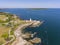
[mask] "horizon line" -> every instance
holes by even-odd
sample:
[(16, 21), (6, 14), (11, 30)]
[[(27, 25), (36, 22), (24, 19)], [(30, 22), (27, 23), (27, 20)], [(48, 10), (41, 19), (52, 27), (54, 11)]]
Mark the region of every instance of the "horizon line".
[[(49, 7), (52, 8), (60, 8), (60, 7)], [(23, 8), (30, 8), (28, 7), (21, 7)], [(15, 8), (17, 7), (10, 7), (11, 8)], [(36, 8), (34, 7), (29, 7), (32, 8)], [(20, 8), (20, 7), (19, 7), (16, 8)], [(6, 6), (5, 8), (7, 8)], [(43, 6), (42, 8), (44, 8)], [(1, 8), (2, 8), (2, 7), (1, 6)], [(8, 7), (8, 8), (9, 8), (9, 7)]]

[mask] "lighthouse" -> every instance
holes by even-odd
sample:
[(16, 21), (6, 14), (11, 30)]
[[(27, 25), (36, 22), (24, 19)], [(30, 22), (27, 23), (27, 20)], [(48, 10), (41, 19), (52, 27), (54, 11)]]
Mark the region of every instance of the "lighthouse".
[(32, 21), (31, 17), (30, 20), (31, 21)]

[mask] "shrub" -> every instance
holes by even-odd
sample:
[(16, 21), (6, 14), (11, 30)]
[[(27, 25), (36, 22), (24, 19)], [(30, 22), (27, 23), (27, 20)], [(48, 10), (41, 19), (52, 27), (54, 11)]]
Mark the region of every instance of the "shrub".
[(1, 36), (6, 40), (10, 39), (9, 38), (9, 34), (7, 33), (5, 33)]

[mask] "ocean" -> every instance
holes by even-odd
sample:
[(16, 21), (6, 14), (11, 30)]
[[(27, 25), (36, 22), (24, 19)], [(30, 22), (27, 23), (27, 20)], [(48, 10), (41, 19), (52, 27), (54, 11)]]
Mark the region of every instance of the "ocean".
[[(60, 45), (60, 9), (58, 8), (51, 8), (38, 10), (31, 9), (23, 8), (6, 8), (8, 9), (4, 9), (0, 10), (0, 12), (8, 12), (14, 14), (16, 14), (19, 18), (24, 19), (28, 19), (28, 21), (31, 17), (33, 21), (34, 20), (37, 20), (44, 21), (44, 23), (38, 27), (32, 28), (27, 28), (26, 30), (34, 32), (37, 32), (36, 37), (38, 37), (42, 39), (42, 41), (41, 45)], [(36, 44), (39, 45), (41, 44)]]

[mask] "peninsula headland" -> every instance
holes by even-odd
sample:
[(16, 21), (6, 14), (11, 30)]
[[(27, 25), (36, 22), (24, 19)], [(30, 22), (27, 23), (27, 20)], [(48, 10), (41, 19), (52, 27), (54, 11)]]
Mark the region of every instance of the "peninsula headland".
[[(41, 43), (41, 38), (35, 37), (34, 36), (37, 32), (32, 33), (32, 34), (28, 32), (22, 33), (26, 27), (27, 29), (28, 25), (30, 27), (35, 27), (39, 26), (44, 22), (42, 21), (32, 20), (30, 17), (30, 20), (23, 20), (19, 18), (19, 17), (14, 14), (9, 13), (5, 12), (0, 12), (0, 45), (33, 45), (37, 43)], [(34, 37), (34, 38), (33, 39), (33, 37)]]

